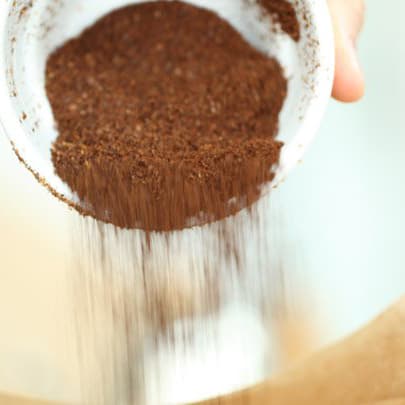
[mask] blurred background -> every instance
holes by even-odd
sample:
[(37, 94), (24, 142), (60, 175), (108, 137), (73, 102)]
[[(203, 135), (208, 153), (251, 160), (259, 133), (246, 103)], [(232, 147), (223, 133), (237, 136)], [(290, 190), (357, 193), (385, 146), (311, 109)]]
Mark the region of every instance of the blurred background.
[[(368, 10), (365, 29), (359, 45), (367, 82), (366, 98), (356, 105), (343, 105), (332, 101), (327, 112), (317, 139), (303, 162), (273, 195), (273, 210), (281, 225), (277, 235), (282, 255), (286, 304), (292, 312), (306, 299), (306, 318), (317, 320), (315, 337), (302, 352), (313, 350), (341, 338), (360, 327), (405, 293), (405, 254), (403, 232), (405, 228), (405, 125), (403, 121), (405, 85), (405, 35), (403, 27), (405, 8), (404, 0), (367, 0)], [(0, 135), (0, 391), (21, 393), (39, 397), (72, 399), (78, 389), (77, 369), (73, 333), (69, 317), (66, 275), (71, 259), (72, 222), (76, 216), (47, 192), (16, 159), (5, 137)], [(305, 292), (298, 300), (296, 291)]]

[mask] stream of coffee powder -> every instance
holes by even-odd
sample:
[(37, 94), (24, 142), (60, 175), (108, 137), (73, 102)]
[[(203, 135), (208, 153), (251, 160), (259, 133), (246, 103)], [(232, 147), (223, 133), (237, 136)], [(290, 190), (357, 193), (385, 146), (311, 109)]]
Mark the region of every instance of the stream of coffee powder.
[[(278, 162), (281, 144), (274, 138), (278, 129), (278, 117), (286, 95), (287, 83), (280, 65), (255, 49), (228, 23), (210, 11), (176, 1), (159, 1), (129, 6), (110, 13), (76, 38), (66, 43), (49, 57), (46, 69), (46, 89), (60, 134), (53, 146), (52, 157), (57, 174), (77, 193), (87, 214), (120, 227), (162, 231), (169, 231), (218, 220), (235, 213), (257, 200), (262, 185), (272, 179), (271, 167)], [(289, 13), (285, 14), (285, 0), (266, 2), (272, 14), (282, 11), (277, 20), (290, 32), (288, 23), (292, 18)]]
[[(282, 278), (277, 265), (270, 265), (270, 258), (275, 261), (269, 238), (269, 223), (263, 219), (270, 211), (267, 199), (262, 199), (248, 212), (241, 212), (233, 217), (227, 217), (257, 200), (262, 184), (272, 179), (270, 168), (279, 160), (280, 144), (274, 138), (278, 128), (278, 116), (286, 96), (287, 84), (279, 64), (251, 47), (229, 24), (211, 12), (176, 1), (166, 2), (158, 1), (130, 6), (110, 13), (76, 38), (66, 43), (49, 57), (46, 70), (46, 88), (59, 132), (51, 154), (56, 172), (82, 200), (84, 212), (101, 221), (80, 217), (74, 231), (74, 265), (71, 273), (84, 401), (89, 404), (142, 404), (171, 403), (164, 388), (164, 377), (183, 372), (188, 374), (181, 379), (200, 378), (205, 398), (216, 394), (208, 384), (212, 370), (204, 362), (213, 350), (225, 350), (228, 343), (218, 331), (224, 330), (223, 313), (234, 307), (242, 323), (251, 308), (263, 327), (282, 301)], [(285, 0), (275, 0), (260, 4), (294, 40), (294, 33), (284, 21), (292, 22)], [(249, 352), (231, 364), (242, 386), (249, 380)], [(225, 337), (237, 342), (241, 333), (249, 336), (250, 329), (243, 328)], [(195, 376), (190, 364), (198, 371), (203, 363), (206, 376)], [(224, 220), (191, 229), (183, 228), (220, 219)], [(183, 382), (176, 389), (187, 390)], [(266, 8), (266, 3), (282, 8)], [(104, 221), (123, 228), (142, 229), (118, 229)], [(168, 353), (175, 359), (167, 362)], [(258, 337), (253, 327), (253, 340)], [(225, 372), (223, 388), (227, 388)], [(173, 231), (163, 233), (144, 231)]]

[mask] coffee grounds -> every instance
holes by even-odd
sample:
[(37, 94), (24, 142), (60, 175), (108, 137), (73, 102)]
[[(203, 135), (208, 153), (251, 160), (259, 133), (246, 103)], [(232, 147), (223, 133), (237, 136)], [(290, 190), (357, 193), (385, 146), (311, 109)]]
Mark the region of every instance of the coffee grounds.
[(300, 27), (295, 10), (292, 4), (285, 0), (257, 0), (258, 4), (265, 10), (269, 13), (276, 23), (280, 24), (281, 29), (289, 35), (296, 41), (299, 41), (300, 37)]
[(278, 126), (278, 117), (286, 95), (287, 83), (279, 64), (253, 48), (226, 22), (210, 11), (175, 1), (159, 1), (129, 6), (110, 13), (75, 39), (69, 41), (49, 57), (46, 70), (46, 89), (60, 133), (53, 146), (52, 157), (56, 172), (80, 198), (85, 213), (120, 227), (164, 231), (174, 230), (221, 219), (251, 205), (260, 195), (260, 186), (274, 178), (270, 168), (278, 162), (281, 144), (274, 139)]

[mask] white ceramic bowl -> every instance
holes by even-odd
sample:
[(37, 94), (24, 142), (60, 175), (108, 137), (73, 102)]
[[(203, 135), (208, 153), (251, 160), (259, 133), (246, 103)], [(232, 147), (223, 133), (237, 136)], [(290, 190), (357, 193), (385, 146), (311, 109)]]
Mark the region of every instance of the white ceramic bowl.
[[(114, 0), (85, 1), (81, 0), (58, 1), (54, 0), (3, 0), (0, 5), (0, 123), (19, 157), (38, 179), (60, 198), (69, 203), (79, 204), (78, 200), (66, 184), (55, 174), (50, 154), (51, 146), (57, 135), (51, 110), (44, 90), (44, 74), (47, 56), (65, 41), (79, 34), (84, 28), (109, 11), (129, 3), (137, 3), (142, 1)], [(301, 24), (301, 40), (297, 43), (279, 29), (272, 29), (270, 21), (261, 19), (257, 5), (246, 6), (246, 0), (188, 0), (189, 3), (212, 9), (230, 22), (253, 44), (264, 52), (277, 58), (283, 66), (289, 81), (288, 96), (280, 117), (280, 128), (278, 138), (284, 142), (279, 166), (272, 186), (277, 185), (303, 156), (306, 148), (316, 133), (330, 96), (334, 69), (334, 48), (330, 20), (325, 0), (292, 0)]]

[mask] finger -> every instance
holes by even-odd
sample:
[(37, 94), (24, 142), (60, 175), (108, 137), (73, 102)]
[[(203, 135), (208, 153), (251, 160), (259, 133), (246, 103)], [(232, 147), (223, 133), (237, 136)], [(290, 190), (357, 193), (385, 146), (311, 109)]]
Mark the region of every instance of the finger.
[(336, 53), (336, 69), (332, 95), (339, 101), (348, 102), (358, 101), (363, 95), (365, 87), (363, 73), (361, 69), (357, 53), (356, 45), (357, 39), (363, 25), (364, 11), (364, 4), (363, 0), (331, 0), (329, 1), (335, 35)]

